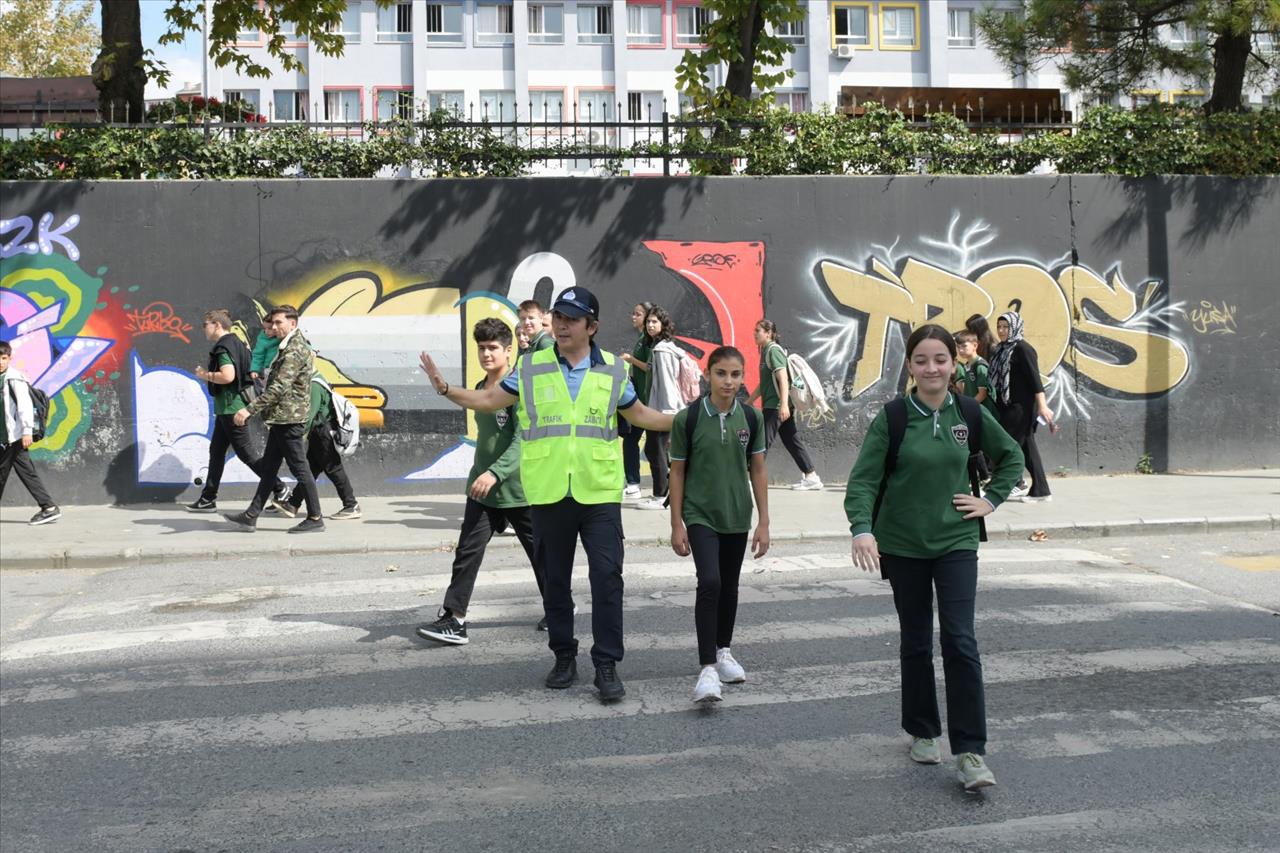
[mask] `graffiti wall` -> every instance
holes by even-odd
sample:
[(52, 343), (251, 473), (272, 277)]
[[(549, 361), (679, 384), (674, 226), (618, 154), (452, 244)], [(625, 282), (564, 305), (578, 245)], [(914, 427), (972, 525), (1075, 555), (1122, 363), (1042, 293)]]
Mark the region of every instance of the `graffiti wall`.
[[(605, 310), (599, 341), (615, 351), (631, 347), (630, 306), (642, 299), (664, 304), (677, 322), (680, 342), (697, 357), (724, 343), (745, 351), (753, 386), (759, 363), (751, 332), (762, 315), (779, 323), (786, 346), (807, 356), (835, 402), (835, 418), (805, 429), (824, 478), (844, 478), (870, 418), (904, 386), (903, 344), (912, 327), (928, 321), (959, 329), (969, 315), (1021, 310), (1063, 432), (1041, 443), (1048, 467), (1077, 474), (1131, 469), (1143, 454), (1159, 469), (1243, 467), (1280, 462), (1280, 341), (1277, 337), (1280, 180), (1029, 178), (792, 178), (713, 180), (322, 181), (5, 184), (0, 199), (0, 337), (14, 346), (14, 364), (51, 398), (48, 437), (32, 449), (60, 501), (169, 500), (190, 492), (207, 470), (213, 405), (194, 371), (208, 356), (200, 320), (207, 309), (226, 307), (241, 322), (236, 332), (252, 344), (264, 308), (287, 302), (300, 308), (302, 330), (319, 351), (318, 370), (359, 409), (366, 443), (348, 463), (360, 492), (453, 491), (470, 466), (474, 422), (432, 393), (417, 364), (419, 350), (430, 349), (455, 382), (476, 383), (482, 377), (469, 329), (482, 317), (515, 321), (515, 305), (581, 284), (595, 289)], [(253, 475), (232, 456), (222, 480), (227, 496), (247, 494)], [(787, 456), (770, 460), (776, 479), (792, 477)]]

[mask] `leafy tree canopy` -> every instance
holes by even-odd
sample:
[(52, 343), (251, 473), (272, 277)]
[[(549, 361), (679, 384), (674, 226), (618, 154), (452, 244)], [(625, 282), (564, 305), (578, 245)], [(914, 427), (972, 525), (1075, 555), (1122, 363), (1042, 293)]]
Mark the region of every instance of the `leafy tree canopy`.
[(19, 0), (0, 5), (0, 73), (18, 77), (48, 77), (88, 75), (101, 35), (92, 22), (93, 4), (87, 0)]

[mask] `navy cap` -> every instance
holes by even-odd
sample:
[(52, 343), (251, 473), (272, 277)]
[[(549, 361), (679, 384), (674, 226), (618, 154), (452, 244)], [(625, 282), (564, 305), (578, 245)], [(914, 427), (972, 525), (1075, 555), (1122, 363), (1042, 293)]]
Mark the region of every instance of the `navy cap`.
[(552, 311), (571, 318), (586, 317), (597, 320), (599, 319), (599, 303), (595, 296), (586, 288), (575, 286), (563, 291), (556, 300), (552, 307)]

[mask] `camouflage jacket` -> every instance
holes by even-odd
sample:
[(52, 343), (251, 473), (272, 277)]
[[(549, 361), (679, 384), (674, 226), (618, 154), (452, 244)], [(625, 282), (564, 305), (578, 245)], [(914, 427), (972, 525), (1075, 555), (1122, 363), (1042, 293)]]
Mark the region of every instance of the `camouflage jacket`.
[(281, 345), (271, 365), (266, 388), (248, 407), (250, 414), (261, 414), (267, 424), (304, 424), (308, 418), (310, 403), (310, 387), (314, 366), (315, 352), (299, 330), (294, 330)]

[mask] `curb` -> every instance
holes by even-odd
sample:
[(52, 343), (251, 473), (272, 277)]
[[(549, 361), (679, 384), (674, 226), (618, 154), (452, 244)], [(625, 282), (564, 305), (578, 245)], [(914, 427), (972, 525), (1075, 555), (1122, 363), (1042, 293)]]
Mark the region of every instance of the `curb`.
[[(988, 530), (989, 541), (1028, 541), (1033, 532), (1044, 531), (1047, 542), (1128, 536), (1161, 536), (1242, 531), (1267, 531), (1280, 529), (1280, 516), (1258, 515), (1212, 518), (1134, 519), (1100, 522), (1057, 522), (1037, 524), (991, 525)], [(194, 560), (262, 558), (266, 552), (245, 542), (243, 546), (208, 550), (133, 547), (111, 552), (47, 552), (41, 555), (4, 556), (0, 563), (0, 570), (90, 569), (130, 567), (139, 565)], [(452, 534), (446, 538), (426, 539), (412, 545), (398, 546), (369, 541), (345, 543), (320, 542), (290, 547), (286, 553), (291, 557), (355, 554), (410, 554), (453, 550), (457, 539)], [(773, 542), (825, 542), (848, 540), (848, 529), (781, 532), (771, 537)], [(626, 538), (626, 543), (636, 546), (664, 546), (670, 541), (663, 535), (643, 534)], [(498, 536), (491, 541), (490, 548), (516, 548), (519, 544), (514, 536)], [(283, 556), (282, 551), (273, 551), (272, 556)]]

